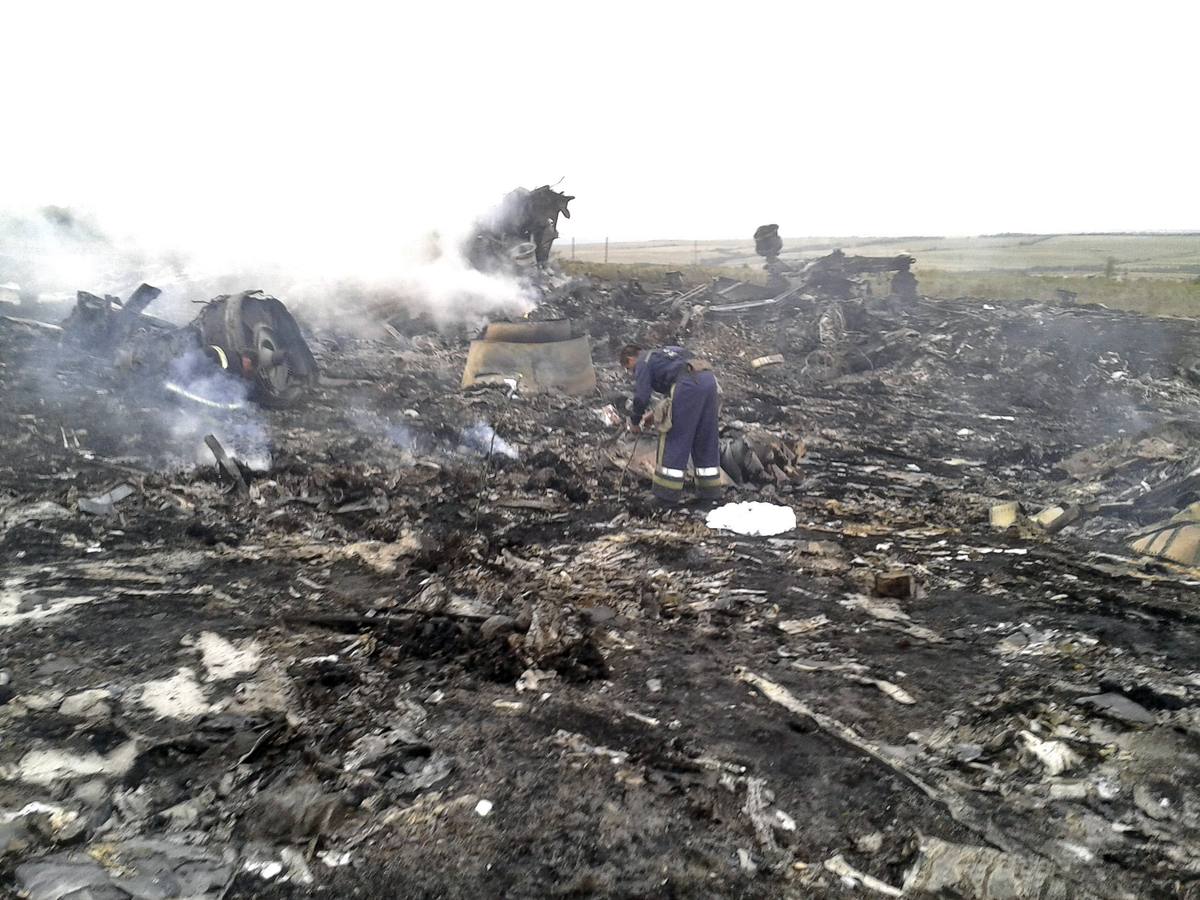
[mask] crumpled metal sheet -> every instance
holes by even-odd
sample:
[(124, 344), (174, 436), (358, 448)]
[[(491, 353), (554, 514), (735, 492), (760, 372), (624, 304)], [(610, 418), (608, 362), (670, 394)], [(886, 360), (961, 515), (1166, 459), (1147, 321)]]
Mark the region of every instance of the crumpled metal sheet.
[(461, 384), (463, 388), (471, 387), (487, 376), (516, 379), (522, 391), (531, 392), (555, 390), (572, 395), (590, 394), (596, 387), (596, 375), (591, 356), (590, 342), (586, 336), (571, 337), (571, 323), (565, 319), (546, 322), (496, 323), (489, 325), (482, 338), (471, 342)]
[(1200, 502), (1191, 504), (1167, 522), (1131, 539), (1129, 546), (1135, 552), (1155, 556), (1188, 566), (1200, 566)]

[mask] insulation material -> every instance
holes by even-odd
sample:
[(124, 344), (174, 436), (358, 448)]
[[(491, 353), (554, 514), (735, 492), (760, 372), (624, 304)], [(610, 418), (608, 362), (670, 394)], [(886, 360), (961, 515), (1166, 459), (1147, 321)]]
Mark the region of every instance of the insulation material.
[(756, 536), (767, 536), (780, 534), (794, 529), (797, 523), (794, 510), (790, 507), (758, 502), (740, 502), (727, 504), (711, 511), (705, 520), (709, 528), (732, 531), (738, 534)]

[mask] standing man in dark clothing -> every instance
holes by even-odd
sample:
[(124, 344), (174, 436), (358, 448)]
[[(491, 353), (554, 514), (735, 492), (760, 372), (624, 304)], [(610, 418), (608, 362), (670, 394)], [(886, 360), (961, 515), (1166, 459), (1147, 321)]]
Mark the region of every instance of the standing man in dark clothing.
[[(681, 347), (670, 346), (648, 352), (631, 343), (621, 351), (621, 364), (635, 377), (635, 389), (629, 429), (638, 432), (653, 419), (657, 421), (659, 439), (652, 491), (659, 500), (674, 505), (681, 501), (689, 456), (695, 468), (697, 492), (703, 500), (719, 499), (721, 475), (718, 436), (719, 390), (717, 380), (709, 364)], [(647, 412), (654, 392), (667, 396), (661, 417)]]

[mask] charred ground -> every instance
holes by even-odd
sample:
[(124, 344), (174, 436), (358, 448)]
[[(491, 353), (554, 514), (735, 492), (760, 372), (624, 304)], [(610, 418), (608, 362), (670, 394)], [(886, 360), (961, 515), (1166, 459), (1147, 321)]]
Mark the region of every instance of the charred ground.
[[(845, 865), (892, 885), (981, 897), (980, 878), (1011, 879), (1020, 896), (1192, 896), (1200, 854), (1195, 660), (1200, 646), (1194, 572), (1130, 554), (1127, 534), (1188, 498), (1200, 393), (1190, 374), (1200, 347), (1196, 322), (1030, 303), (853, 300), (721, 320), (677, 303), (679, 293), (579, 279), (558, 286), (536, 316), (570, 315), (589, 330), (601, 386), (588, 398), (459, 391), (463, 336), (416, 331), (375, 341), (329, 334), (311, 340), (326, 378), (305, 405), (257, 414), (270, 439), (271, 465), (239, 496), (213, 465), (187, 465), (156, 392), (31, 328), (0, 321), (0, 507), (4, 646), (0, 810), (46, 809), (0, 819), (1, 878), (37, 897), (65, 884), (92, 885), (96, 896), (851, 896)], [(744, 538), (707, 530), (701, 508), (659, 513), (622, 469), (630, 446), (613, 441), (597, 410), (628, 391), (612, 353), (627, 339), (684, 342), (712, 359), (725, 390), (724, 434), (755, 474), (729, 496), (790, 504), (802, 526), (776, 539)], [(1094, 514), (1052, 536), (1024, 520), (1004, 531), (988, 527), (989, 507), (1009, 499), (1031, 510), (1072, 499), (1093, 504)], [(136, 488), (109, 517), (84, 515), (77, 503), (125, 482)], [(899, 570), (913, 577), (900, 597), (880, 596), (875, 576)], [(488, 451), (487, 428), (516, 449), (516, 459)], [(786, 362), (754, 369), (750, 361), (778, 352)]]

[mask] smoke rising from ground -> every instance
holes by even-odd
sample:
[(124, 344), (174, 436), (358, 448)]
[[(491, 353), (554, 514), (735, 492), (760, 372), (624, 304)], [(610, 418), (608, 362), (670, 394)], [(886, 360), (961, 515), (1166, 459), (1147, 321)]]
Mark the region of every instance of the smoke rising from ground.
[[(193, 303), (221, 294), (257, 288), (277, 296), (305, 320), (356, 330), (377, 332), (380, 309), (426, 316), (440, 326), (475, 324), (493, 315), (522, 315), (532, 309), (537, 297), (519, 279), (502, 274), (479, 272), (468, 265), (462, 253), (476, 217), (459, 213), (456, 222), (433, 216), (421, 223), (415, 210), (382, 228), (331, 213), (313, 214), (310, 220), (297, 224), (294, 209), (233, 211), (205, 222), (202, 213), (193, 221), (120, 227), (86, 211), (47, 207), (29, 210), (0, 211), (0, 283), (16, 282), (25, 298), (69, 299), (80, 289), (124, 297), (143, 280), (164, 290), (148, 312), (181, 324), (195, 314)], [(482, 215), (495, 195), (480, 198), (478, 213)]]
[(164, 397), (160, 409), (175, 456), (175, 463), (185, 468), (198, 464), (212, 464), (212, 454), (204, 442), (206, 434), (215, 434), (229, 455), (255, 471), (265, 471), (271, 468), (270, 437), (268, 427), (260, 411), (249, 400), (249, 383), (223, 370), (217, 369), (198, 352), (185, 355), (172, 363), (164, 386), (170, 396)]

